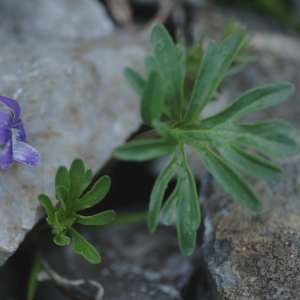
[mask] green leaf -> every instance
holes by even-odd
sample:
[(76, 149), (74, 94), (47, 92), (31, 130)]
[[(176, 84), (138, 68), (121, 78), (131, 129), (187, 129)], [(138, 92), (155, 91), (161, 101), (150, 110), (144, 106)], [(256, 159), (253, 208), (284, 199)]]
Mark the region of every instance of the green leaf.
[(71, 186), (70, 189), (70, 200), (74, 200), (78, 198), (81, 194), (83, 190), (84, 177), (85, 171), (85, 167), (83, 161), (80, 159), (75, 159), (72, 163), (69, 171), (70, 175)]
[(153, 71), (158, 71), (158, 66), (153, 56), (146, 56), (145, 60), (145, 64), (147, 71), (148, 75), (149, 74)]
[(249, 133), (254, 135), (258, 135), (263, 137), (267, 137), (281, 135), (285, 135), (291, 137), (295, 135), (295, 131), (292, 127), (291, 124), (284, 120), (276, 119), (268, 119), (270, 120), (257, 121), (259, 122), (251, 123), (243, 123), (238, 125), (239, 129), (244, 133)]
[(177, 204), (179, 200), (179, 182), (177, 182), (176, 186), (163, 205), (161, 212), (161, 220), (164, 225), (170, 225), (175, 222), (177, 209)]
[(157, 72), (151, 72), (148, 80), (142, 94), (141, 103), (141, 112), (142, 118), (145, 124), (151, 124), (154, 119), (159, 119), (162, 114), (163, 110), (164, 102), (164, 93), (163, 86), (161, 78)]
[(73, 246), (75, 253), (79, 254), (89, 262), (93, 264), (99, 264), (101, 261), (101, 257), (96, 248), (92, 245), (78, 232), (75, 229), (71, 228), (70, 231), (71, 233)]
[(181, 198), (177, 206), (177, 212), (176, 221), (177, 235), (180, 249), (183, 255), (184, 255), (188, 256), (192, 254), (195, 248), (196, 243), (197, 231), (192, 225), (191, 227), (190, 218), (190, 213), (191, 215), (190, 206), (186, 204), (186, 199)]
[(256, 155), (253, 155), (243, 150), (238, 147), (230, 145), (220, 148), (221, 155), (228, 161), (237, 169), (243, 172), (252, 176), (264, 179), (273, 178), (278, 178), (281, 174), (281, 169), (271, 163), (271, 162)]
[(76, 222), (83, 225), (88, 225), (99, 226), (108, 224), (114, 221), (116, 215), (114, 211), (113, 210), (109, 210), (107, 211), (101, 212), (94, 215), (89, 216), (77, 215), (77, 217)]
[(108, 176), (103, 176), (96, 182), (90, 191), (89, 191), (80, 198), (76, 203), (76, 211), (79, 211), (93, 206), (102, 201), (110, 189), (111, 183), (110, 177)]
[(257, 197), (253, 191), (243, 179), (217, 154), (213, 150), (208, 147), (203, 146), (199, 144), (194, 144), (195, 147), (198, 151), (200, 155), (205, 166), (227, 193), (231, 195), (233, 199), (245, 207), (255, 211), (260, 209), (261, 205)]
[(159, 218), (160, 211), (165, 193), (169, 183), (174, 175), (176, 170), (176, 160), (173, 158), (160, 173), (156, 180), (153, 188), (151, 193), (148, 214), (148, 225), (150, 232), (154, 232), (157, 226)]
[(59, 200), (60, 203), (63, 209), (65, 210), (67, 209), (68, 199), (69, 194), (68, 189), (64, 186), (59, 186), (57, 185), (55, 189), (56, 199)]
[(92, 180), (93, 176), (92, 170), (91, 169), (87, 169), (89, 170), (86, 170), (84, 177), (83, 191), (84, 190), (90, 185), (90, 184)]
[(43, 194), (40, 194), (38, 197), (38, 199), (41, 204), (45, 210), (47, 214), (47, 220), (48, 224), (53, 225), (55, 221), (54, 215), (55, 211), (55, 209), (50, 199), (47, 195)]
[(63, 166), (60, 166), (57, 171), (56, 173), (55, 180), (55, 187), (62, 186), (69, 190), (70, 186), (70, 180), (69, 173), (67, 168)]
[(283, 83), (272, 84), (264, 85), (246, 92), (237, 98), (229, 107), (217, 114), (201, 121), (202, 126), (209, 127), (215, 126), (225, 122), (233, 118), (239, 118), (242, 116), (251, 112), (259, 111), (271, 106), (277, 105), (285, 100), (294, 93), (294, 88), (292, 84), (283, 82)]
[(185, 210), (188, 215), (189, 211), (189, 219), (188, 217), (189, 226), (194, 229), (198, 229), (201, 222), (201, 216), (199, 198), (195, 181), (194, 177), (190, 168), (187, 161), (186, 155), (183, 149), (180, 154), (181, 156), (181, 171), (179, 175), (180, 179), (180, 197), (185, 200), (185, 206), (186, 204)]
[(154, 159), (171, 153), (175, 149), (175, 145), (168, 140), (164, 138), (156, 138), (154, 139), (138, 139), (127, 143), (123, 145), (116, 148), (114, 152), (115, 156), (120, 159), (124, 160), (137, 161), (144, 161)]
[(181, 58), (179, 58), (179, 53), (171, 37), (166, 29), (161, 25), (156, 25), (153, 30), (151, 36), (151, 42), (153, 50), (154, 57), (156, 62), (159, 67), (159, 71), (165, 85), (165, 91), (167, 100), (171, 101), (172, 108), (178, 117), (180, 112), (178, 109), (181, 105), (182, 96), (183, 78)]
[(145, 81), (141, 76), (141, 75), (132, 69), (130, 68), (125, 68), (124, 73), (124, 75), (126, 79), (136, 93), (140, 96), (142, 95), (146, 83)]
[(285, 157), (288, 155), (292, 155), (300, 151), (299, 143), (293, 139), (285, 135), (280, 134), (276, 135), (265, 136), (261, 136), (249, 134), (245, 134), (235, 140), (235, 143), (241, 146), (247, 146), (250, 148), (255, 149), (265, 155), (273, 157)]
[(206, 50), (200, 66), (189, 104), (185, 120), (190, 121), (198, 117), (199, 114), (209, 101), (210, 101), (219, 85), (226, 75), (229, 68), (243, 46), (245, 41), (245, 34), (241, 32), (236, 32), (227, 37), (220, 44), (210, 43)]
[(65, 246), (69, 245), (71, 241), (70, 237), (69, 237), (66, 235), (62, 233), (61, 233), (54, 235), (53, 241), (56, 245), (61, 246)]
[(40, 258), (37, 256), (35, 256), (33, 261), (32, 262), (29, 278), (27, 286), (27, 296), (26, 300), (34, 300), (36, 296), (36, 292), (38, 283), (38, 275), (42, 268), (42, 266)]

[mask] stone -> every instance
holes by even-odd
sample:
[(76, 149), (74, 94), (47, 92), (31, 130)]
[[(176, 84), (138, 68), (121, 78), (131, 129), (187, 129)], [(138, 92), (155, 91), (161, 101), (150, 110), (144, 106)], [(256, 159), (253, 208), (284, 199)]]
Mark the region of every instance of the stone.
[[(54, 37), (41, 35), (33, 30), (31, 36), (25, 27), (24, 32), (14, 34), (13, 32), (1, 27), (0, 34), (1, 46), (0, 53), (0, 94), (18, 99), (22, 107), (23, 120), (27, 130), (28, 142), (39, 150), (43, 159), (39, 167), (33, 168), (15, 164), (9, 171), (1, 172), (0, 183), (0, 266), (15, 251), (27, 232), (33, 227), (41, 215), (37, 199), (39, 193), (53, 193), (53, 182), (56, 169), (60, 165), (69, 165), (74, 158), (81, 157), (96, 173), (110, 157), (113, 148), (125, 141), (130, 134), (137, 129), (140, 123), (137, 99), (123, 78), (122, 71), (125, 66), (142, 64), (144, 53), (144, 47), (136, 41), (135, 37), (115, 34), (97, 39), (80, 39), (82, 31), (77, 38), (61, 39), (65, 28), (71, 29), (71, 25), (62, 26), (62, 31), (56, 30), (54, 26), (58, 25), (54, 18), (51, 31)], [(76, 3), (73, 14), (79, 14), (77, 21), (83, 22), (83, 27), (94, 19), (100, 9), (95, 5), (95, 13), (91, 12), (90, 21), (86, 14), (80, 10), (79, 4), (88, 11), (93, 10), (93, 1), (62, 1), (36, 1), (46, 5), (59, 5), (69, 5)], [(31, 1), (23, 1), (20, 10), (21, 17), (16, 22), (32, 23), (33, 28), (42, 20), (37, 20), (35, 2)], [(18, 1), (0, 1), (1, 8), (18, 3)], [(5, 19), (7, 11), (0, 9), (0, 20)], [(98, 28), (100, 37), (102, 22), (100, 13)], [(26, 5), (28, 15), (23, 19), (23, 11)], [(32, 7), (32, 21), (30, 18), (30, 3)], [(51, 11), (47, 21), (51, 21)], [(43, 29), (45, 34), (48, 29)]]
[(96, 0), (53, 0), (49, 1), (45, 0), (29, 0), (25, 1), (11, 0), (0, 0), (0, 29), (10, 33), (21, 39), (26, 39), (33, 34), (37, 34), (49, 38), (63, 38), (72, 39), (77, 38), (84, 39), (99, 38), (113, 32), (114, 28), (112, 21), (108, 18), (102, 5)]
[(300, 195), (300, 156), (285, 162), (284, 167), (285, 174), (281, 182), (259, 183), (256, 186), (264, 205), (264, 212), (259, 215), (252, 215), (240, 207), (234, 204), (225, 205), (226, 209), (219, 211), (214, 232), (215, 238), (210, 249), (206, 251), (209, 271), (216, 284), (216, 288), (221, 299), (240, 300), (255, 300), (259, 299), (272, 300), (298, 299), (300, 292), (300, 207), (299, 199)]
[[(104, 289), (104, 300), (117, 300), (121, 299), (132, 300), (139, 299), (148, 300), (152, 299), (161, 300), (181, 300), (181, 289), (185, 281), (188, 281), (194, 269), (194, 264), (192, 259), (188, 259), (180, 254), (177, 241), (175, 230), (167, 227), (159, 227), (154, 237), (150, 234), (146, 225), (141, 223), (126, 226), (115, 225), (96, 230), (83, 229), (84, 234), (88, 240), (100, 250), (103, 259), (100, 266), (95, 266), (88, 263), (70, 249), (66, 247), (61, 247), (53, 249), (53, 245), (44, 244), (43, 257), (59, 275), (72, 280), (93, 280), (101, 284)], [(86, 298), (94, 299), (90, 293)], [(40, 284), (41, 290), (43, 289), (42, 283)], [(48, 299), (44, 294), (43, 299)]]

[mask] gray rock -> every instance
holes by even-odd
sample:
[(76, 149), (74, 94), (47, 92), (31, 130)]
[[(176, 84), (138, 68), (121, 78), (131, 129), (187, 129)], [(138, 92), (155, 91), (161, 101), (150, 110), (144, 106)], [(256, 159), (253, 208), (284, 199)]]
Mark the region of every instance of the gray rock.
[[(54, 252), (53, 246), (46, 246), (47, 250), (42, 250), (45, 258), (50, 264), (52, 268), (62, 276), (69, 279), (78, 280), (82, 279), (87, 280), (93, 280), (101, 284), (104, 289), (104, 300), (118, 300), (120, 299), (133, 300), (137, 299), (146, 300), (154, 299), (159, 300), (181, 300), (180, 290), (182, 283), (188, 280), (195, 268), (192, 260), (182, 256), (179, 251), (176, 236), (175, 230), (161, 226), (154, 237), (148, 232), (147, 226), (143, 224), (137, 224), (135, 225), (120, 226), (118, 225), (106, 227), (96, 231), (86, 230), (85, 237), (100, 249), (103, 260), (100, 266), (93, 266), (74, 253), (71, 249), (65, 248), (56, 248)], [(90, 293), (87, 299), (94, 299)]]
[[(121, 37), (117, 35), (95, 40), (62, 39), (46, 38), (38, 34), (29, 36), (26, 30), (22, 33), (22, 39), (8, 31), (1, 29), (0, 37), (5, 40), (0, 49), (0, 94), (18, 99), (23, 108), (23, 120), (27, 130), (28, 142), (41, 152), (42, 162), (39, 167), (33, 168), (17, 165), (5, 172), (1, 172), (0, 181), (0, 266), (14, 252), (26, 234), (40, 217), (37, 199), (37, 195), (42, 192), (51, 194), (55, 170), (61, 164), (69, 165), (74, 158), (81, 157), (95, 171), (99, 170), (110, 156), (113, 148), (124, 141), (139, 125), (138, 102), (123, 78), (122, 69), (127, 65), (135, 65), (142, 61), (144, 54), (143, 46), (137, 44), (135, 38), (125, 35)], [(15, 3), (12, 1), (1, 1), (1, 5)], [(79, 18), (85, 25), (85, 12)], [(59, 1), (65, 3), (79, 3), (80, 1)], [(82, 1), (89, 7), (93, 1)], [(102, 27), (100, 18), (98, 26)], [(40, 21), (33, 19), (32, 23)], [(0, 9), (1, 14), (6, 12)], [(76, 14), (82, 14), (78, 10)]]
[(236, 205), (228, 205), (221, 212), (217, 213), (217, 221), (215, 229), (215, 239), (207, 257), (210, 274), (216, 283), (217, 291), (222, 299), (239, 300), (256, 300), (260, 299), (271, 300), (299, 299), (300, 289), (300, 206), (299, 200), (300, 194), (300, 156), (284, 164), (285, 176), (281, 182), (259, 183), (256, 187), (260, 192), (264, 206), (264, 213), (254, 216)]
[(28, 0), (24, 1), (14, 0), (0, 0), (0, 29), (9, 32), (20, 38), (26, 39), (34, 34), (38, 34), (43, 36), (58, 38), (79, 38), (83, 39), (98, 38), (113, 32), (113, 25), (111, 21), (106, 15), (104, 9), (97, 0)]

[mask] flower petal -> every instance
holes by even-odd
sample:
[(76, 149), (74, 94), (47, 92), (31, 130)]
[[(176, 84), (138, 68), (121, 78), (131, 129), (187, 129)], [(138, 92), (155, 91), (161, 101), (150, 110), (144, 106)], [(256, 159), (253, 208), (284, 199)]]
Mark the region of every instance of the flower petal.
[(8, 111), (1, 110), (1, 107), (0, 109), (0, 127), (6, 127), (10, 126), (11, 122), (13, 118), (13, 117), (12, 113), (6, 112)]
[(0, 127), (0, 145), (3, 145), (7, 143), (11, 138), (12, 134), (11, 135), (11, 130), (9, 128), (5, 127)]
[(0, 102), (2, 102), (4, 104), (13, 112), (16, 119), (19, 119), (21, 111), (20, 105), (19, 104), (16, 100), (12, 99), (2, 96), (0, 96)]
[(14, 129), (17, 129), (15, 130), (16, 134), (16, 139), (19, 141), (25, 141), (26, 139), (26, 134), (24, 126), (21, 120), (18, 120), (13, 126)]
[(12, 143), (10, 140), (1, 151), (0, 154), (0, 167), (2, 170), (6, 170), (7, 169), (11, 166), (13, 161), (12, 148)]
[(34, 148), (28, 144), (20, 141), (15, 141), (13, 145), (13, 159), (18, 162), (29, 165), (34, 166), (38, 165), (40, 161), (40, 155), (38, 151)]

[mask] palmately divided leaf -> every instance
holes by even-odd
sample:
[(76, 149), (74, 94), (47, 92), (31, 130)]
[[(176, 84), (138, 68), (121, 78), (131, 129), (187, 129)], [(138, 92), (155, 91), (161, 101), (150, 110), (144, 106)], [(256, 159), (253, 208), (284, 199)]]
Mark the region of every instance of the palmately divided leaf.
[(181, 104), (183, 93), (182, 89), (184, 76), (182, 66), (182, 57), (179, 57), (179, 53), (171, 37), (166, 29), (161, 25), (156, 25), (153, 30), (151, 36), (151, 42), (153, 50), (154, 58), (156, 62), (159, 67), (159, 71), (164, 83), (166, 98), (171, 104), (173, 111), (173, 115), (179, 116)]
[(125, 68), (124, 73), (124, 75), (126, 79), (131, 86), (138, 95), (141, 96), (143, 92), (146, 83), (145, 81), (139, 73), (130, 68)]
[(148, 214), (148, 226), (151, 232), (154, 232), (157, 226), (159, 218), (160, 211), (165, 194), (167, 188), (171, 180), (175, 174), (176, 168), (176, 162), (174, 158), (172, 158), (165, 168), (161, 171), (155, 182), (153, 189), (151, 193)]
[(218, 44), (211, 42), (206, 50), (198, 72), (185, 118), (185, 121), (189, 121), (198, 118), (199, 114), (206, 105), (212, 98), (219, 85), (226, 75), (229, 68), (243, 46), (245, 41), (245, 35), (239, 31), (230, 35)]
[(76, 210), (78, 211), (86, 209), (91, 207), (102, 201), (108, 192), (110, 188), (111, 184), (111, 181), (109, 176), (102, 176), (94, 185), (90, 190), (79, 199), (78, 200), (76, 204)]
[(47, 221), (50, 225), (54, 224), (55, 221), (54, 217), (55, 209), (50, 199), (47, 195), (43, 194), (40, 194), (38, 197), (38, 199), (41, 204), (45, 210), (47, 214)]
[(144, 161), (158, 158), (165, 155), (169, 154), (174, 151), (175, 147), (173, 143), (168, 140), (164, 138), (154, 138), (152, 139), (138, 139), (127, 143), (123, 145), (116, 148), (114, 152), (115, 156), (120, 159), (124, 160), (137, 161)]
[(77, 216), (76, 222), (83, 225), (96, 226), (100, 226), (108, 224), (114, 221), (116, 215), (114, 211), (112, 210), (107, 210), (109, 211), (105, 211), (98, 213), (97, 214), (88, 216), (78, 215)]
[(215, 126), (223, 123), (233, 118), (239, 118), (242, 116), (251, 112), (259, 111), (271, 106), (277, 105), (290, 97), (294, 93), (294, 88), (292, 84), (283, 82), (283, 83), (272, 84), (264, 85), (246, 92), (237, 98), (229, 107), (217, 114), (213, 116), (201, 121), (202, 126), (209, 127)]
[(194, 144), (195, 147), (199, 153), (205, 166), (215, 179), (232, 198), (243, 206), (250, 209), (255, 211), (259, 210), (261, 206), (259, 201), (257, 197), (253, 191), (245, 181), (230, 166), (217, 154), (211, 149), (203, 146), (199, 144)]
[(148, 80), (142, 94), (141, 101), (141, 112), (142, 118), (145, 124), (151, 124), (154, 119), (159, 119), (163, 112), (164, 102), (164, 91), (162, 81), (160, 75), (156, 72), (151, 72)]
[(269, 161), (258, 156), (247, 152), (236, 146), (228, 145), (220, 149), (221, 155), (237, 169), (241, 171), (254, 177), (266, 179), (271, 178), (278, 178), (282, 174), (281, 169), (276, 166)]
[(75, 253), (76, 253), (82, 256), (88, 261), (93, 264), (97, 264), (101, 262), (101, 257), (100, 255), (94, 246), (89, 243), (81, 234), (72, 228), (70, 231), (71, 233), (72, 238), (72, 242)]

